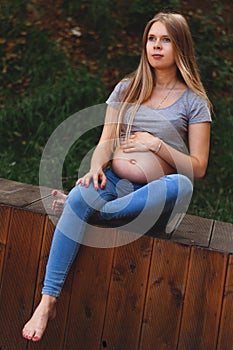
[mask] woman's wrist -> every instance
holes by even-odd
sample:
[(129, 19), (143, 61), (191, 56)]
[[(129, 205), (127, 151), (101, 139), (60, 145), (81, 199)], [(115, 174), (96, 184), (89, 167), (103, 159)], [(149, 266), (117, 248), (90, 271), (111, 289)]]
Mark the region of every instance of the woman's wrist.
[(163, 142), (161, 139), (157, 138), (156, 137), (156, 142), (154, 142), (150, 149), (154, 154), (158, 154), (159, 153), (162, 146)]
[(159, 153), (163, 143), (163, 141), (159, 139), (159, 143), (154, 153), (157, 154)]
[(103, 167), (101, 166), (94, 166), (90, 168), (89, 171), (91, 173), (98, 173), (100, 170), (101, 172)]

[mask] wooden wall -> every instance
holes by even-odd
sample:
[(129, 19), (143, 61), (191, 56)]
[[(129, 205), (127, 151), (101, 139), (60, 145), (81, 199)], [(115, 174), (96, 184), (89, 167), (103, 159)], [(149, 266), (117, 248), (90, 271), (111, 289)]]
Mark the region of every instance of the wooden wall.
[[(7, 350), (95, 350), (99, 349), (124, 350), (154, 350), (169, 349), (196, 350), (233, 349), (233, 264), (231, 252), (193, 244), (187, 239), (188, 227), (193, 238), (194, 232), (190, 228), (193, 220), (198, 236), (198, 226), (203, 229), (206, 219), (187, 216), (183, 223), (184, 237), (189, 244), (185, 244), (171, 240), (144, 236), (130, 244), (115, 248), (95, 248), (82, 246), (66, 282), (61, 296), (58, 301), (56, 319), (50, 322), (46, 333), (40, 343), (32, 343), (22, 338), (21, 329), (32, 313), (39, 301), (44, 274), (54, 228), (46, 213), (2, 204), (0, 208), (0, 350)], [(219, 237), (221, 232), (228, 232), (227, 236), (233, 233), (233, 224), (213, 223), (211, 236)], [(175, 234), (181, 238), (182, 229)]]

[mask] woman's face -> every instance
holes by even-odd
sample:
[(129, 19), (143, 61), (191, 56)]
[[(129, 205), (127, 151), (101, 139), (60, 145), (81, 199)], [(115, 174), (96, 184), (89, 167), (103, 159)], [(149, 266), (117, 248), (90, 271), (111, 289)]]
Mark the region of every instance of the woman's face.
[(175, 60), (174, 48), (172, 43), (168, 32), (164, 24), (158, 21), (153, 24), (150, 29), (148, 33), (146, 48), (147, 58), (151, 66), (155, 69), (161, 70), (168, 69), (173, 68), (171, 67), (176, 67)]

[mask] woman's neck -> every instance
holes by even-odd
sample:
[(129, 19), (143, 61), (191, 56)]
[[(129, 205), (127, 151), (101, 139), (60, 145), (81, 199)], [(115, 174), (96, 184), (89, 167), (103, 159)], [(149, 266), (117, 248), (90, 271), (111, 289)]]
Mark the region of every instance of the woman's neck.
[(177, 80), (177, 72), (175, 71), (170, 71), (168, 72), (156, 72), (156, 77), (155, 82), (156, 82), (155, 86), (158, 88), (163, 88), (161, 89), (167, 88), (174, 85), (174, 84)]

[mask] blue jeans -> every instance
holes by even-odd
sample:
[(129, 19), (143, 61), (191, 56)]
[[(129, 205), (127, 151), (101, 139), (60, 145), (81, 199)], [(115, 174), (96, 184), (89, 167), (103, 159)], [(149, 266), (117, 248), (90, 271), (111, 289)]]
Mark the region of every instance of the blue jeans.
[(178, 215), (186, 212), (191, 199), (193, 188), (191, 181), (183, 175), (177, 174), (168, 175), (144, 185), (131, 182), (125, 179), (119, 178), (110, 168), (105, 170), (107, 181), (105, 189), (99, 189), (96, 191), (92, 183), (87, 187), (77, 186), (72, 189), (67, 198), (62, 215), (59, 220), (55, 231), (48, 261), (42, 293), (58, 297), (60, 293), (70, 267), (85, 236), (85, 230), (92, 215), (97, 212), (100, 217), (105, 220), (126, 219), (132, 218), (132, 222), (128, 224), (127, 229), (132, 232), (138, 232), (143, 235), (153, 227), (153, 230), (158, 230), (165, 229), (166, 225)]

